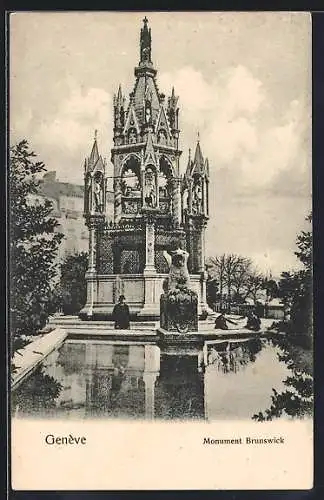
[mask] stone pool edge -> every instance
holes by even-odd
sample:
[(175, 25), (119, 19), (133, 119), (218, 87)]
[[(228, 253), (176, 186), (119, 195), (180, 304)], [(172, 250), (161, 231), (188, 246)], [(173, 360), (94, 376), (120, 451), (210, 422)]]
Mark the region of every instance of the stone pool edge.
[(12, 374), (11, 381), (11, 390), (13, 390), (53, 351), (61, 345), (68, 336), (68, 333), (65, 329), (57, 328), (43, 336), (28, 344), (23, 348), (18, 350), (13, 357), (12, 361), (17, 370), (16, 372)]

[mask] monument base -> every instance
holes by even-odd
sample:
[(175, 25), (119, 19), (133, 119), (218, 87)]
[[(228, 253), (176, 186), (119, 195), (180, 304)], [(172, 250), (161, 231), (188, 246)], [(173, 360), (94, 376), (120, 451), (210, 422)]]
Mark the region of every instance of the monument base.
[(187, 334), (189, 332), (198, 332), (198, 295), (193, 291), (185, 287), (183, 288), (177, 288), (161, 295), (160, 300), (160, 326), (163, 331), (170, 332), (174, 332), (183, 335)]

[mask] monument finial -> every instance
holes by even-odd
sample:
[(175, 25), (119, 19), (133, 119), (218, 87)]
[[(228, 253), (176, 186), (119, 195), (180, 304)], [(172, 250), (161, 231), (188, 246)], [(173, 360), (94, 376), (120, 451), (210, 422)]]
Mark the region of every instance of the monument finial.
[(151, 63), (151, 30), (148, 26), (148, 20), (146, 16), (143, 20), (144, 25), (141, 29), (140, 38), (140, 62), (143, 64), (147, 63)]
[(197, 141), (199, 144), (200, 140), (200, 133), (198, 129), (197, 134)]
[(94, 134), (94, 141), (97, 141), (97, 135), (98, 131), (99, 130), (95, 129)]

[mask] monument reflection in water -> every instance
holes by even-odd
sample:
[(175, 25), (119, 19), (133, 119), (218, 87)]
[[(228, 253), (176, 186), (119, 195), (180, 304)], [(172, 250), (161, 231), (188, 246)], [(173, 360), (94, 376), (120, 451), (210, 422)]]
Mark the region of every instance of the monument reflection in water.
[(68, 340), (56, 351), (49, 355), (40, 367), (14, 391), (12, 399), (12, 410), (16, 417), (90, 418), (160, 419), (165, 420), (177, 419), (192, 420), (252, 419), (252, 415), (270, 406), (272, 389), (284, 390), (283, 380), (292, 373), (284, 362), (279, 361), (277, 348), (270, 342), (255, 339), (247, 341), (206, 342), (203, 349), (169, 347), (166, 351), (155, 345), (134, 344)]

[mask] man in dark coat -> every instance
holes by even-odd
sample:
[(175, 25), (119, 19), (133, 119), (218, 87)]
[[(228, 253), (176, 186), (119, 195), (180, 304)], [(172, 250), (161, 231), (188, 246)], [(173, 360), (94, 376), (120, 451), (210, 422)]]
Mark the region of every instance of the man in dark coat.
[(113, 313), (113, 319), (115, 322), (115, 329), (129, 329), (130, 327), (130, 314), (128, 305), (126, 304), (125, 297), (124, 295), (120, 295), (118, 303), (114, 306)]
[(252, 311), (248, 316), (247, 319), (247, 323), (245, 327), (246, 328), (255, 331), (259, 331), (261, 326), (261, 321), (259, 317)]
[(226, 323), (229, 323), (237, 325), (238, 324), (234, 321), (230, 320), (230, 319), (225, 317), (225, 313), (222, 311), (220, 315), (216, 318), (215, 323), (215, 329), (229, 330), (228, 329), (228, 324)]

